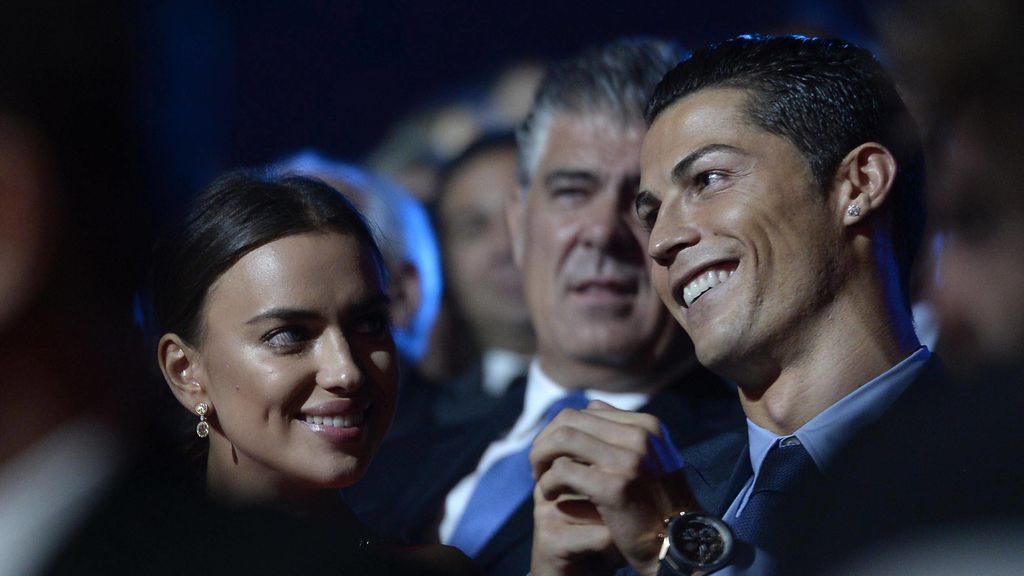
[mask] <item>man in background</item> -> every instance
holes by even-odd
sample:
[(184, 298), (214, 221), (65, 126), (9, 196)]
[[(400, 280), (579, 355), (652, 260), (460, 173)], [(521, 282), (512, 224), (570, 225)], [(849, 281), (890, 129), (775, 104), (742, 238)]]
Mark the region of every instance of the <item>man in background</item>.
[(466, 326), (468, 333), (460, 334), (454, 344), (472, 349), (475, 358), (460, 376), (440, 385), (435, 421), (443, 425), (453, 425), (470, 418), (481, 416), (494, 407), (515, 379), (524, 375), (535, 347), (532, 324), (523, 294), (521, 273), (514, 263), (504, 207), (507, 199), (516, 188), (517, 149), (513, 133), (491, 133), (473, 143), (443, 170), (435, 213), (443, 250), (447, 284), (455, 314)]
[[(534, 106), (519, 132), (519, 187), (508, 196), (507, 213), (515, 261), (522, 272), (525, 294), (537, 340), (537, 352), (523, 384), (510, 388), (500, 405), (486, 417), (456, 429), (410, 439), (406, 453), (393, 454), (371, 474), (384, 493), (405, 495), (392, 503), (394, 511), (380, 510), (365, 520), (401, 528), (409, 540), (436, 540), (462, 548), (490, 574), (524, 574), (529, 568), (533, 523), (532, 480), (526, 455), (536, 433), (562, 408), (580, 408), (595, 399), (623, 409), (647, 411), (661, 418), (667, 427), (642, 436), (661, 450), (644, 464), (664, 473), (677, 472), (680, 459), (671, 445), (686, 446), (741, 424), (737, 403), (723, 383), (697, 365), (688, 340), (658, 301), (642, 249), (648, 239), (632, 207), (639, 182), (639, 149), (644, 130), (641, 109), (656, 81), (682, 54), (664, 42), (633, 39), (619, 41), (552, 67), (539, 88)], [(385, 482), (399, 476), (402, 482)]]

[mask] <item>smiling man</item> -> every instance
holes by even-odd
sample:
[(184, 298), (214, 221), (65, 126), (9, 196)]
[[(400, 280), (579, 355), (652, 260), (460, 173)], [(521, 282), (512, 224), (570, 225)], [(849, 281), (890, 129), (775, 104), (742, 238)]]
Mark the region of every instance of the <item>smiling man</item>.
[[(712, 444), (722, 455), (716, 464), (688, 463), (687, 484), (673, 477), (623, 469), (614, 454), (625, 438), (651, 427), (647, 418), (593, 404), (586, 411), (562, 414), (538, 436), (531, 457), (537, 481), (538, 542), (547, 538), (552, 544), (534, 549), (533, 574), (567, 574), (618, 553), (640, 574), (689, 574), (721, 570), (720, 574), (773, 574), (779, 560), (800, 549), (790, 535), (810, 494), (818, 490), (840, 452), (866, 431), (892, 425), (896, 435), (905, 413), (925, 396), (942, 396), (942, 380), (930, 352), (919, 344), (910, 316), (908, 281), (924, 225), (921, 151), (912, 120), (886, 73), (869, 52), (840, 41), (789, 37), (740, 37), (700, 51), (669, 73), (656, 89), (646, 113), (650, 128), (643, 142), (641, 191), (635, 203), (639, 218), (651, 232), (647, 250), (653, 261), (653, 283), (666, 307), (691, 336), (700, 363), (735, 383), (748, 421), (738, 458), (725, 439)], [(566, 495), (589, 499), (587, 514), (565, 505)]]

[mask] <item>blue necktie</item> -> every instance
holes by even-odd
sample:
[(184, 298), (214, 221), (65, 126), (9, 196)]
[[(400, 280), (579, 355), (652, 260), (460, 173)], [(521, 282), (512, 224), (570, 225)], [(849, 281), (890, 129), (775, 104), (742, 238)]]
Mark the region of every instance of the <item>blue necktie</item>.
[[(524, 448), (505, 456), (494, 463), (480, 479), (448, 544), (458, 547), (471, 558), (477, 556), (484, 546), (519, 506), (531, 495), (534, 486), (528, 457), (532, 442)], [(574, 392), (555, 401), (547, 410), (538, 431), (548, 425), (561, 410), (570, 408), (579, 410), (585, 408), (588, 402), (583, 392)]]
[(776, 442), (765, 457), (746, 505), (733, 525), (734, 534), (738, 539), (774, 553), (783, 552), (786, 545), (789, 526), (788, 516), (794, 514), (794, 509), (802, 494), (821, 476), (810, 455), (796, 437), (788, 437)]

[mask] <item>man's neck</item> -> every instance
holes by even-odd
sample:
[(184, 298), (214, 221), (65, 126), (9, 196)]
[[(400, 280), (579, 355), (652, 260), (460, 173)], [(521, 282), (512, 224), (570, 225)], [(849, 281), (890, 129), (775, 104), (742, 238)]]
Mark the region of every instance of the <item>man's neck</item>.
[(807, 422), (858, 388), (891, 368), (914, 352), (920, 345), (913, 330), (909, 313), (901, 310), (894, 313), (828, 314), (817, 328), (808, 331), (809, 337), (796, 347), (801, 353), (781, 356), (762, 376), (761, 382), (739, 382), (740, 399), (747, 417), (760, 426), (778, 434), (791, 434)]

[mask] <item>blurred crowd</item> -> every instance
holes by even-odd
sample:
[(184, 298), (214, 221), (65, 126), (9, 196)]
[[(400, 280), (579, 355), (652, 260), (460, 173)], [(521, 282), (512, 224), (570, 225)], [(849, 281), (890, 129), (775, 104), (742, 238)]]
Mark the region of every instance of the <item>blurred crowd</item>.
[[(209, 398), (179, 392), (193, 383), (182, 360), (192, 341), (169, 342), (151, 297), (163, 289), (152, 246), (158, 237), (196, 249), (179, 258), (213, 258), (213, 238), (159, 235), (179, 224), (177, 214), (154, 214), (153, 184), (137, 106), (137, 33), (129, 3), (89, 2), (62, 5), (43, 3), (3, 8), (0, 40), (0, 575), (134, 573), (293, 573), (309, 569), (355, 573), (601, 574), (621, 568), (643, 574), (651, 555), (623, 544), (624, 530), (576, 540), (565, 551), (550, 542), (571, 538), (552, 515), (574, 506), (567, 492), (588, 493), (559, 458), (575, 452), (568, 439), (616, 434), (584, 419), (595, 411), (640, 411), (653, 419), (604, 418), (646, 430), (642, 476), (677, 477), (704, 464), (727, 476), (743, 452), (758, 395), (744, 387), (748, 371), (717, 368), (684, 317), (657, 288), (672, 256), (664, 243), (696, 243), (673, 231), (668, 196), (649, 196), (654, 148), (645, 130), (675, 119), (675, 95), (662, 111), (647, 104), (659, 80), (701, 47), (684, 38), (619, 40), (600, 60), (632, 80), (594, 80), (586, 65), (526, 58), (496, 68), (484, 84), (451, 77), (454, 98), (417, 102), (411, 95), (405, 119), (381, 128), (379, 144), (359, 158), (340, 158), (304, 145), (243, 169), (258, 183), (306, 190), (286, 178), (301, 177), (337, 190), (365, 220), (379, 255), (398, 390), (388, 433), (362, 480), (327, 483), (342, 503), (343, 522), (278, 504), (252, 509), (235, 499), (205, 496), (208, 449), (196, 443), (196, 423), (211, 423), (210, 438), (232, 433)], [(1024, 167), (1021, 7), (1009, 0), (919, 2), (907, 0), (879, 8), (870, 38), (846, 38), (870, 50), (889, 74), (916, 123), (925, 159), (921, 247), (913, 270), (898, 274), (912, 305), (912, 336), (894, 330), (896, 355), (867, 381), (921, 349), (939, 359), (959, 403), (934, 408), (944, 423), (901, 436), (925, 444), (896, 459), (912, 463), (876, 480), (891, 487), (869, 502), (848, 496), (875, 493), (854, 482), (824, 484), (847, 495), (834, 514), (886, 505), (855, 526), (814, 534), (815, 524), (794, 513), (792, 535), (816, 551), (780, 559), (794, 573), (884, 574), (1021, 573), (1024, 501), (1021, 470), (1015, 450), (1024, 438), (1024, 297), (1024, 200), (1013, 183)], [(222, 285), (206, 267), (181, 265), (166, 272), (201, 301)], [(903, 245), (917, 224), (885, 212), (887, 241), (856, 227), (876, 255)], [(976, 450), (978, 457), (948, 460), (971, 480), (919, 476), (941, 469), (923, 455)], [(527, 489), (491, 482), (492, 471), (517, 453)], [(565, 390), (587, 393), (548, 429), (550, 399)], [(833, 36), (827, 21), (751, 33)], [(484, 491), (509, 505), (479, 521), (470, 518)], [(590, 298), (570, 305), (550, 295), (564, 267), (569, 289)], [(883, 199), (843, 207), (838, 219), (867, 218)], [(963, 508), (910, 521), (896, 520), (942, 502)], [(255, 253), (245, 249), (215, 265), (223, 274)], [(694, 290), (712, 290), (737, 270), (727, 266)], [(460, 551), (408, 551), (417, 543), (446, 544)], [(609, 509), (597, 505), (585, 518), (611, 524)], [(743, 574), (774, 574), (754, 557)], [(717, 514), (732, 523), (737, 513), (731, 497)], [(852, 334), (878, 334), (839, 314)], [(715, 452), (721, 434), (742, 444)], [(692, 498), (711, 511), (691, 476)], [(567, 459), (596, 468), (601, 462), (578, 455)], [(963, 497), (963, 491), (985, 493), (996, 501)], [(267, 381), (273, 382), (274, 366), (258, 364)], [(685, 173), (670, 166), (662, 185)], [(202, 191), (180, 190), (182, 204)], [(598, 166), (590, 172), (551, 166)], [(837, 360), (829, 371), (854, 370)]]

